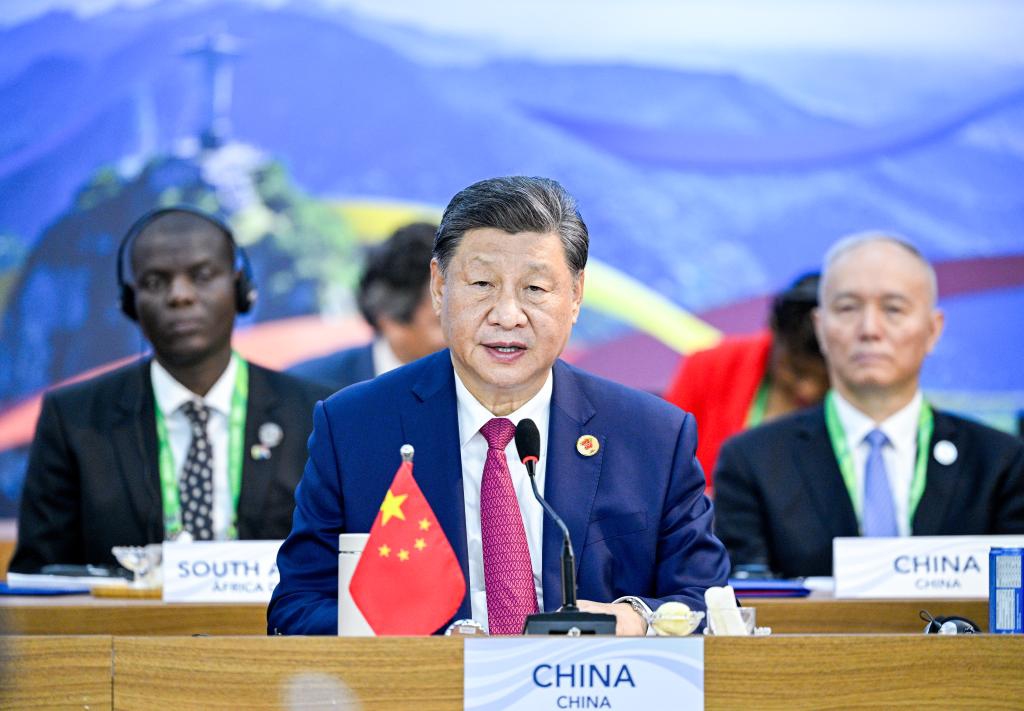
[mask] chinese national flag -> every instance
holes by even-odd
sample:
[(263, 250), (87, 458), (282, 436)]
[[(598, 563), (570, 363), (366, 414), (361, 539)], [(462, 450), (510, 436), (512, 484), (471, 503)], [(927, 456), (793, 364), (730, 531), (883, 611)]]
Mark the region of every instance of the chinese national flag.
[(461, 605), (465, 592), (465, 580), (456, 556), (427, 501), (412, 476), (412, 462), (402, 462), (381, 506), (349, 586), (354, 601), (362, 612), (367, 622), (377, 635), (411, 635), (432, 634), (451, 618)]

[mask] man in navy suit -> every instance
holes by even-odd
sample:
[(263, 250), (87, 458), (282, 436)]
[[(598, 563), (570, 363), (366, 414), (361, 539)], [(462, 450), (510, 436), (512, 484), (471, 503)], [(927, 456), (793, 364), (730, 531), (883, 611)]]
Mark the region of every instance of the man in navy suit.
[(826, 255), (815, 319), (819, 343), (826, 357), (832, 386), (823, 404), (743, 433), (723, 445), (716, 469), (716, 529), (737, 566), (794, 577), (832, 574), (832, 538), (843, 536), (974, 535), (1024, 533), (1024, 444), (1013, 436), (932, 408), (924, 399), (918, 383), (924, 359), (938, 341), (945, 321), (937, 305), (936, 273), (916, 248), (897, 237), (869, 232), (841, 240)]
[(577, 555), (580, 608), (615, 615), (619, 634), (644, 634), (643, 613), (670, 599), (702, 609), (705, 588), (725, 583), (729, 566), (724, 548), (711, 532), (712, 506), (704, 494), (703, 474), (694, 456), (697, 438), (693, 417), (660, 399), (590, 375), (558, 360), (580, 311), (589, 236), (573, 199), (558, 183), (547, 179), (514, 177), (485, 180), (460, 191), (447, 206), (435, 241), (431, 269), (431, 297), (450, 348), (337, 394), (315, 409), (309, 461), (297, 493), (293, 530), (278, 554), (281, 579), (268, 609), (268, 630), (288, 634), (333, 634), (337, 632), (338, 533), (369, 531), (400, 461), (399, 448), (407, 443), (416, 447), (415, 477), (462, 564), (468, 592), (454, 618), (473, 618), (495, 633), (517, 633), (530, 611), (557, 609), (560, 600), (559, 555), (562, 534), (543, 516), (508, 433), (521, 419), (533, 418), (542, 434), (537, 481), (549, 503), (566, 519)]
[(289, 369), (289, 373), (335, 390), (369, 379), (441, 349), (445, 344), (437, 316), (433, 310), (428, 289), (430, 276), (429, 267), (436, 225), (421, 222), (399, 228), (383, 243), (370, 250), (357, 293), (357, 301), (361, 314), (374, 331), (374, 339), (370, 343), (346, 349), (296, 364)]

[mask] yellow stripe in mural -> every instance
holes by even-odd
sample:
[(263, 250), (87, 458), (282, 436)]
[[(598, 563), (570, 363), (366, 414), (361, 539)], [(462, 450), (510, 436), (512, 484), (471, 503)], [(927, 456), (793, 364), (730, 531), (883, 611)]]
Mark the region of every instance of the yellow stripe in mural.
[(400, 227), (415, 222), (430, 222), (436, 224), (440, 219), (442, 211), (433, 206), (399, 201), (362, 199), (339, 201), (333, 204), (334, 209), (351, 224), (359, 240), (368, 243), (374, 243), (384, 240)]
[(721, 332), (633, 278), (598, 260), (590, 258), (586, 269), (584, 303), (587, 307), (614, 317), (659, 340), (680, 353), (685, 354), (714, 346), (722, 337)]

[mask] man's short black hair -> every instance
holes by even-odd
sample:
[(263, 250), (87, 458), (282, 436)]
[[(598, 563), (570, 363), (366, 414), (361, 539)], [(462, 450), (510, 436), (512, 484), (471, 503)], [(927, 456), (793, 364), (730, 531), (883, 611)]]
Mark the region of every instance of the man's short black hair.
[(556, 180), (540, 177), (511, 176), (487, 179), (473, 184), (456, 194), (445, 209), (435, 240), (434, 253), (442, 273), (446, 272), (449, 263), (466, 231), (479, 228), (493, 228), (512, 234), (521, 232), (550, 233), (557, 234), (561, 240), (567, 263), (573, 277), (578, 276), (584, 269), (588, 258), (589, 240), (588, 229), (579, 212), (576, 201)]
[(421, 222), (408, 225), (397, 230), (384, 242), (370, 249), (359, 285), (357, 296), (358, 307), (364, 318), (375, 330), (379, 330), (379, 318), (383, 316), (399, 323), (406, 324), (412, 321), (416, 309), (426, 294), (430, 276), (430, 262), (437, 225)]

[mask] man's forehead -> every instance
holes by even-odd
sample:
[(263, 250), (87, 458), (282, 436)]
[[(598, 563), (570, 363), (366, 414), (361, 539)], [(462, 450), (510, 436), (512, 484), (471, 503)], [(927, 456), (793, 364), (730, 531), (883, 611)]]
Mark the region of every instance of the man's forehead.
[(887, 242), (869, 242), (840, 255), (828, 268), (823, 276), (824, 290), (835, 296), (850, 292), (877, 295), (905, 296), (919, 289), (928, 289), (928, 270), (917, 258), (898, 246)]
[(495, 228), (475, 228), (466, 232), (457, 247), (455, 256), (464, 260), (466, 264), (476, 263), (488, 265), (511, 258), (521, 261), (531, 268), (544, 269), (551, 269), (551, 252), (556, 250), (565, 259), (564, 250), (560, 236), (555, 233), (523, 232), (511, 233)]
[(908, 301), (913, 300), (914, 296), (911, 289), (903, 289), (895, 288), (890, 284), (852, 284), (838, 289), (830, 290), (830, 296), (832, 300), (848, 298), (863, 299), (894, 300), (901, 300)]
[(182, 225), (169, 225), (156, 222), (142, 231), (133, 242), (131, 252), (131, 260), (133, 267), (137, 269), (146, 267), (140, 262), (167, 261), (204, 261), (218, 258), (230, 263), (232, 259), (232, 248), (228, 237), (220, 228), (206, 221), (197, 221)]
[[(509, 254), (500, 255), (486, 252), (466, 252), (465, 261), (468, 266), (478, 265), (488, 267), (503, 265)], [(527, 252), (517, 253), (513, 250), (511, 256), (525, 268), (531, 271), (551, 271), (554, 267), (549, 260), (536, 257)]]

